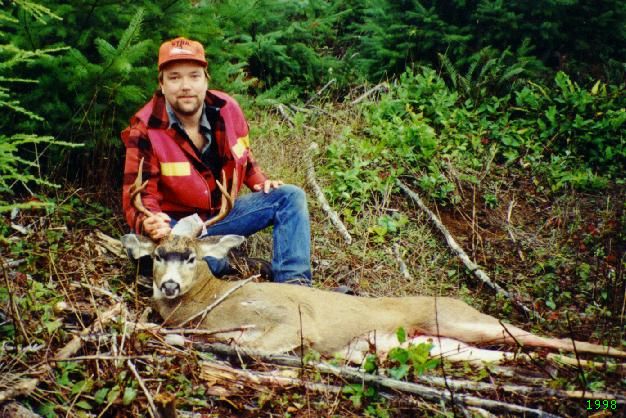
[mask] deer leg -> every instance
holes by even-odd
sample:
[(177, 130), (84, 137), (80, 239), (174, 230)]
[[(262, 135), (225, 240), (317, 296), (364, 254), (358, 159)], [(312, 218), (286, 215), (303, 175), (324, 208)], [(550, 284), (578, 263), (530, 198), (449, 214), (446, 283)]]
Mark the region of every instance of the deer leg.
[(504, 343), (510, 345), (515, 345), (519, 344), (524, 346), (543, 347), (571, 352), (575, 351), (587, 353), (606, 355), (617, 357), (626, 357), (626, 352), (595, 344), (567, 339), (558, 339), (538, 336), (515, 326), (508, 324), (502, 324), (496, 318), (482, 313), (460, 301), (441, 297), (437, 307), (437, 315), (430, 331), (437, 335), (454, 338), (467, 343)]

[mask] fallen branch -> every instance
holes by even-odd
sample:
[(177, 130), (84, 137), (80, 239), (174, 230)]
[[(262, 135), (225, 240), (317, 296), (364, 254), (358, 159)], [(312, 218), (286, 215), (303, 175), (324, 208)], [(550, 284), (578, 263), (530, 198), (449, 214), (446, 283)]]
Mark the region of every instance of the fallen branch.
[(319, 90), (311, 97), (305, 102), (304, 106), (308, 105), (319, 96), (330, 86), (337, 81), (334, 78), (329, 81)]
[(364, 100), (372, 94), (378, 91), (384, 90), (388, 90), (388, 83), (387, 85), (386, 81), (375, 86), (364, 93), (356, 99), (351, 102), (352, 105), (355, 105), (359, 103)]
[(345, 241), (350, 246), (352, 239), (347, 229), (335, 211), (330, 206), (316, 180), (315, 171), (313, 161), (313, 154), (315, 154), (319, 148), (316, 143), (311, 143), (306, 154), (306, 176), (307, 182), (313, 191), (324, 212), (327, 214), (331, 221)]
[(400, 180), (396, 180), (398, 185), (427, 215), (444, 236), (449, 246), (453, 251), (461, 260), (466, 267), (481, 281), (497, 293), (507, 298), (517, 307), (526, 313), (531, 316), (539, 316), (535, 311), (527, 307), (521, 303), (510, 293), (497, 284), (492, 281), (489, 277), (477, 264), (473, 262), (465, 252), (458, 244), (447, 229), (439, 219), (436, 214), (431, 211), (423, 202), (419, 196)]
[(119, 315), (123, 309), (122, 303), (118, 303), (102, 314), (100, 316), (92, 325), (82, 330), (79, 334), (73, 336), (72, 340), (57, 352), (54, 358), (55, 361), (60, 361), (65, 360), (76, 353), (82, 347), (82, 338), (87, 335), (93, 333), (96, 329), (101, 328)]
[[(479, 398), (474, 396), (456, 393), (453, 400), (448, 391), (434, 388), (416, 383), (405, 382), (390, 378), (364, 373), (350, 367), (339, 367), (324, 363), (308, 363), (309, 366), (322, 373), (329, 373), (349, 381), (365, 383), (385, 388), (414, 394), (430, 401), (439, 402), (443, 399), (448, 402), (458, 403), (462, 405), (478, 407), (498, 412), (525, 414), (529, 416), (552, 418), (557, 416), (539, 410), (492, 400)], [(251, 359), (255, 361), (261, 361), (295, 367), (300, 367), (301, 359), (295, 356), (281, 355), (271, 355), (221, 344), (194, 343), (194, 347), (200, 350), (228, 356), (237, 359)]]
[(215, 396), (225, 396), (235, 394), (240, 392), (246, 388), (252, 388), (256, 390), (262, 390), (269, 386), (277, 386), (282, 387), (297, 386), (306, 388), (308, 390), (324, 393), (340, 393), (342, 388), (337, 386), (305, 381), (301, 379), (291, 377), (281, 376), (274, 374), (234, 368), (230, 366), (213, 362), (204, 361), (199, 363), (201, 368), (200, 378), (207, 382), (209, 387), (208, 393)]

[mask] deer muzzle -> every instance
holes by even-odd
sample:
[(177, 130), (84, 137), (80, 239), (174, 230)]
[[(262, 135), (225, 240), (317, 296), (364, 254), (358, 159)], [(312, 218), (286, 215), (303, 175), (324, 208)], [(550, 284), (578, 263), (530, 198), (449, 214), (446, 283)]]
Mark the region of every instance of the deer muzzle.
[(181, 288), (180, 289), (180, 284), (171, 279), (166, 281), (161, 284), (160, 289), (164, 296), (169, 299), (173, 299), (179, 296)]

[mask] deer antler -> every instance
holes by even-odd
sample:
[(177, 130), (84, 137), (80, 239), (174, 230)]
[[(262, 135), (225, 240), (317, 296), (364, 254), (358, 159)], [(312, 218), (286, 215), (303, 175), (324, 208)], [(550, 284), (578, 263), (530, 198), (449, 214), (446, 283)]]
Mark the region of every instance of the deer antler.
[(130, 186), (129, 190), (130, 196), (130, 200), (133, 205), (137, 210), (143, 214), (148, 217), (153, 216), (153, 213), (148, 210), (143, 204), (141, 198), (141, 193), (145, 188), (149, 180), (142, 182), (142, 174), (143, 168), (144, 158), (142, 157), (139, 164), (138, 173), (134, 183)]
[(215, 224), (225, 218), (232, 209), (237, 195), (238, 176), (236, 168), (233, 171), (233, 176), (230, 193), (226, 188), (227, 181), (225, 171), (222, 169), (222, 182), (216, 180), (216, 184), (222, 193), (221, 204), (220, 210), (218, 214), (207, 221), (195, 231), (195, 236), (199, 236), (202, 232), (204, 226), (207, 228)]

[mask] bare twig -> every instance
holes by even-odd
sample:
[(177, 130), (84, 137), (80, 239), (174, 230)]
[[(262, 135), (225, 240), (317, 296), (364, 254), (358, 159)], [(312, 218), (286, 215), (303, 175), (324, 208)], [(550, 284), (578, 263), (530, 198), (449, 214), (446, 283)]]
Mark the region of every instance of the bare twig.
[(319, 148), (316, 143), (311, 143), (305, 158), (307, 167), (306, 172), (306, 176), (307, 182), (311, 188), (322, 208), (345, 241), (348, 245), (351, 244), (352, 240), (351, 236), (347, 229), (335, 211), (331, 208), (322, 191), (316, 179), (313, 161), (313, 154), (315, 154)]
[(244, 286), (244, 285), (257, 278), (261, 276), (257, 274), (246, 279), (238, 283), (227, 291), (209, 306), (201, 311), (191, 316), (191, 317), (179, 324), (180, 327), (182, 327), (191, 321), (199, 317), (200, 317), (199, 324), (203, 321), (207, 314), (224, 301), (228, 297), (237, 290)]
[(17, 334), (21, 335), (24, 345), (29, 345), (28, 336), (25, 328), (23, 323), (18, 309), (13, 298), (13, 293), (8, 276), (7, 272), (5, 268), (4, 262), (0, 261), (0, 266), (2, 269), (3, 276), (8, 293), (10, 314), (15, 328), (17, 330)]
[(143, 380), (139, 374), (131, 360), (127, 360), (126, 363), (128, 367), (131, 371), (135, 377), (139, 385), (143, 391), (147, 399), (148, 403), (150, 407), (148, 411), (153, 418), (161, 418), (154, 403), (153, 398), (151, 394), (148, 390)]
[(427, 215), (444, 236), (449, 246), (453, 251), (461, 260), (466, 267), (481, 281), (497, 293), (507, 298), (517, 307), (526, 313), (531, 316), (539, 316), (536, 312), (519, 302), (513, 295), (491, 280), (487, 274), (476, 264), (472, 261), (462, 248), (458, 244), (447, 229), (440, 220), (423, 202), (419, 196), (400, 180), (396, 180), (398, 185)]

